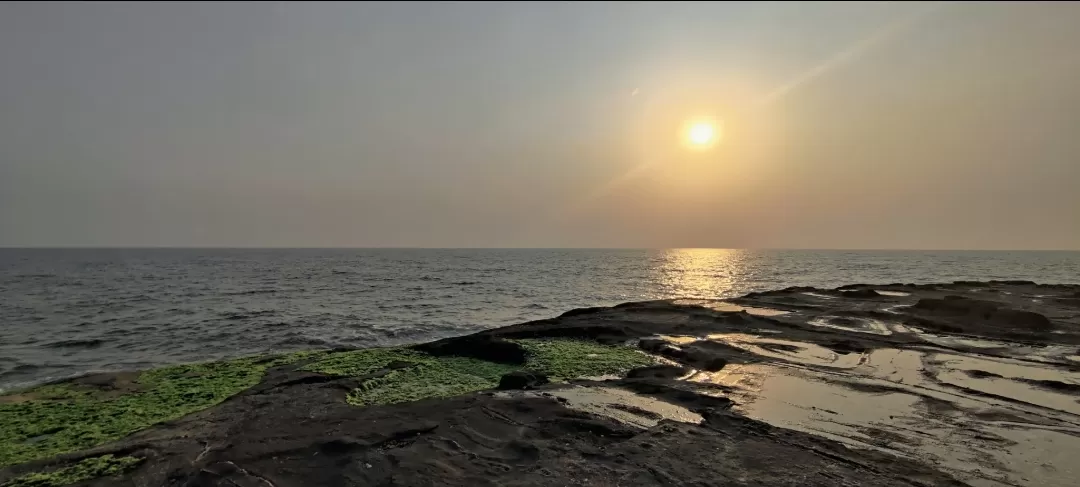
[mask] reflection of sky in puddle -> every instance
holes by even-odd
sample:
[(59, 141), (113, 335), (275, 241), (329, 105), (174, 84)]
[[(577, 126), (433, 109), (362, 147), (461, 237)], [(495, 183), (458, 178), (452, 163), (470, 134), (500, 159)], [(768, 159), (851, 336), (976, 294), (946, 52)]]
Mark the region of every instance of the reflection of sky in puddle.
[(874, 290), (879, 294), (887, 296), (891, 296), (900, 297), (910, 296), (910, 293), (906, 292), (895, 291), (881, 290)]
[(899, 314), (901, 313), (900, 309), (903, 308), (911, 307), (911, 305), (895, 305), (893, 306), (886, 307), (882, 309), (883, 312), (895, 314)]
[(831, 296), (813, 292), (803, 292), (802, 294), (822, 299), (835, 299), (835, 296)]
[[(702, 393), (725, 395), (734, 401), (734, 410), (768, 423), (831, 438), (859, 448), (873, 448), (933, 463), (973, 486), (1073, 486), (1080, 471), (1073, 458), (1080, 449), (1080, 404), (1076, 398), (1012, 379), (1051, 380), (1080, 385), (1080, 374), (1041, 366), (1034, 361), (1080, 362), (1075, 348), (1058, 346), (1040, 347), (989, 339), (931, 334), (887, 320), (855, 319), (834, 320), (832, 316), (822, 316), (809, 324), (855, 332), (882, 334), (917, 334), (929, 344), (953, 348), (972, 347), (985, 353), (1026, 359), (1030, 362), (952, 353), (933, 348), (911, 350), (879, 349), (863, 354), (839, 354), (818, 345), (771, 337), (759, 332), (718, 334), (705, 337), (661, 337), (681, 346), (703, 339), (717, 340), (770, 360), (766, 363), (745, 364), (731, 363), (718, 372), (695, 372), (684, 380), (726, 386), (731, 392), (703, 388)], [(727, 311), (739, 311), (739, 307), (730, 303), (698, 300), (686, 304), (705, 305)], [(1006, 378), (972, 378), (968, 370), (983, 370)], [(890, 305), (883, 310), (895, 314), (910, 305)], [(878, 291), (887, 296), (904, 296), (908, 293)], [(997, 397), (974, 394), (970, 391), (986, 392)], [(802, 294), (828, 300), (825, 295)]]
[(676, 345), (683, 345), (692, 343), (701, 339), (699, 337), (689, 336), (681, 336), (661, 335), (657, 337)]
[(879, 349), (871, 352), (865, 362), (863, 369), (867, 375), (900, 384), (916, 384), (922, 381), (923, 356), (921, 352), (910, 350), (888, 349)]
[(861, 333), (869, 333), (883, 335), (889, 335), (893, 332), (884, 322), (870, 318), (854, 317), (823, 316), (808, 321), (808, 324), (821, 327), (825, 327), (854, 332)]
[(899, 323), (894, 323), (890, 325), (890, 328), (894, 333), (909, 334), (914, 332), (911, 329), (904, 325)]
[[(555, 396), (565, 399), (567, 407), (611, 418), (624, 423), (644, 428), (655, 426), (661, 418), (697, 424), (704, 418), (684, 407), (621, 389), (609, 387), (584, 387), (574, 386), (570, 387), (546, 391)], [(635, 409), (645, 411), (645, 414), (634, 410)]]
[(718, 384), (736, 389), (731, 398), (736, 402), (736, 409), (747, 416), (792, 429), (817, 434), (867, 448), (871, 439), (858, 428), (891, 422), (889, 418), (909, 414), (917, 401), (916, 397), (903, 394), (871, 394), (855, 391), (837, 384), (816, 380), (813, 373), (772, 365), (746, 365), (736, 364), (714, 373), (701, 372), (691, 377), (691, 381)]
[(1018, 428), (995, 428), (993, 431), (1007, 440), (1016, 442), (1015, 446), (1005, 451), (990, 452), (997, 460), (1015, 470), (1026, 471), (1030, 485), (1046, 486), (1076, 486), (1072, 479), (1080, 478), (1080, 468), (1076, 461), (1076, 453), (1080, 451), (1080, 437), (1060, 432), (1043, 429)]
[(698, 306), (722, 312), (741, 312), (745, 311), (749, 314), (759, 316), (780, 316), (791, 312), (768, 308), (752, 307), (743, 306), (727, 302), (696, 299), (681, 299), (673, 302), (677, 305), (687, 305)]
[(921, 339), (934, 344), (949, 347), (962, 346), (991, 349), (1016, 347), (1018, 344), (994, 340), (940, 335), (926, 332), (918, 328), (911, 328)]
[[(1016, 399), (1024, 402), (1074, 414), (1080, 414), (1080, 405), (1073, 396), (1046, 390), (1014, 379), (1048, 380), (1059, 381), (1076, 385), (1080, 383), (1080, 374), (1001, 359), (989, 359), (947, 354), (937, 354), (932, 357), (931, 361), (939, 370), (936, 377), (939, 381), (997, 395)], [(1002, 376), (1002, 378), (991, 377), (981, 378), (972, 377), (965, 372), (976, 370), (988, 372)]]
[(948, 336), (929, 333), (917, 328), (910, 329), (922, 339), (933, 344), (950, 348), (957, 347), (969, 347), (990, 350), (996, 355), (1002, 355), (1013, 358), (1046, 363), (1064, 363), (1070, 360), (1077, 360), (1069, 356), (1076, 348), (1057, 345), (1037, 346), (1011, 342), (978, 338)]
[[(938, 464), (973, 486), (1023, 485), (1040, 486), (1047, 485), (1062, 486), (1073, 485), (1073, 457), (1080, 448), (1080, 437), (1049, 431), (1054, 428), (1027, 423), (981, 420), (969, 415), (964, 411), (988, 411), (992, 409), (1030, 415), (1003, 402), (987, 398), (964, 396), (928, 381), (922, 374), (923, 352), (910, 350), (881, 349), (872, 351), (861, 366), (841, 373), (828, 373), (777, 364), (730, 364), (718, 373), (699, 372), (689, 377), (690, 381), (723, 385), (733, 390), (728, 395), (735, 403), (734, 409), (743, 414), (775, 425), (831, 438), (859, 448), (873, 448)], [(932, 413), (919, 396), (927, 396), (955, 406)], [(1059, 429), (1076, 432), (1076, 426), (1061, 422)], [(848, 387), (844, 383), (863, 384), (861, 388)], [(1051, 419), (1034, 413), (1043, 422)], [(1057, 452), (1046, 456), (1039, 452)], [(897, 389), (881, 388), (888, 384)]]
[(707, 339), (721, 342), (766, 357), (804, 364), (838, 368), (852, 368), (858, 366), (862, 361), (865, 355), (856, 353), (839, 354), (816, 344), (736, 333), (710, 334)]

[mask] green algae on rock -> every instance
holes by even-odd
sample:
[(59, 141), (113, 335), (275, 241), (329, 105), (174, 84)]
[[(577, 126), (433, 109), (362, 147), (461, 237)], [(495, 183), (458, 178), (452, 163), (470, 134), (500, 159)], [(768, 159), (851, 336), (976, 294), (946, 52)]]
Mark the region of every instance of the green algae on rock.
[(447, 356), (436, 356), (406, 348), (381, 348), (332, 353), (304, 367), (304, 370), (342, 376), (358, 376), (374, 374), (393, 362), (409, 362), (410, 366), (394, 369), (375, 377), (365, 379), (360, 386), (349, 394), (347, 400), (351, 404), (362, 406), (393, 404), (424, 399), (449, 397), (496, 387), (502, 375), (516, 370), (529, 369), (546, 374), (555, 379), (570, 379), (624, 373), (633, 368), (656, 363), (652, 358), (630, 347), (600, 344), (588, 341), (564, 339), (523, 339), (513, 341), (526, 350), (527, 359), (524, 365), (499, 363), (467, 357)]
[[(74, 381), (43, 386), (29, 390), (0, 396), (0, 467), (93, 447), (112, 441), (160, 422), (178, 418), (214, 405), (260, 381), (267, 368), (314, 356), (311, 351), (275, 357), (250, 357), (226, 361), (172, 366), (127, 374), (132, 377), (119, 388), (116, 381), (97, 384)], [(100, 376), (115, 379), (119, 374), (103, 374)]]
[(461, 357), (437, 357), (407, 348), (376, 348), (334, 353), (328, 355), (303, 367), (303, 370), (341, 376), (361, 376), (373, 374), (384, 369), (393, 362), (402, 362), (403, 367), (391, 370), (380, 376), (365, 379), (360, 386), (349, 394), (347, 400), (351, 404), (362, 406), (385, 404), (393, 404), (429, 398), (449, 397), (494, 387), (502, 374), (517, 370), (517, 366)]
[(427, 354), (402, 347), (392, 348), (372, 348), (329, 353), (322, 357), (302, 367), (302, 370), (338, 376), (361, 376), (371, 374), (384, 368), (393, 361), (418, 362), (434, 359)]
[(14, 478), (4, 483), (0, 487), (61, 487), (102, 477), (121, 474), (131, 469), (144, 460), (137, 457), (118, 457), (109, 454), (85, 459), (73, 465), (64, 467), (48, 472), (34, 472)]
[(457, 356), (437, 356), (405, 347), (368, 349), (339, 352), (302, 352), (272, 357), (249, 357), (225, 361), (164, 367), (139, 373), (101, 374), (101, 380), (76, 380), (0, 396), (0, 467), (94, 447), (120, 438), (160, 422), (172, 420), (217, 404), (259, 382), (268, 368), (311, 358), (302, 370), (344, 377), (378, 376), (364, 378), (360, 386), (347, 395), (347, 402), (360, 406), (394, 404), (431, 398), (444, 398), (497, 387), (502, 374), (524, 369), (537, 371), (559, 380), (624, 373), (632, 368), (655, 363), (653, 359), (633, 348), (571, 339), (523, 339), (514, 341), (526, 351), (526, 364), (508, 364)]
[(605, 345), (590, 341), (567, 339), (525, 339), (516, 341), (528, 352), (527, 368), (543, 372), (552, 378), (566, 380), (585, 377), (594, 377), (613, 374), (621, 376), (633, 368), (657, 364), (656, 359), (632, 347), (615, 345)]
[(516, 366), (460, 357), (440, 357), (422, 361), (411, 367), (393, 371), (385, 376), (365, 381), (360, 387), (349, 394), (347, 401), (351, 404), (362, 406), (384, 404), (393, 404), (432, 398), (445, 398), (496, 387), (502, 375), (518, 369)]

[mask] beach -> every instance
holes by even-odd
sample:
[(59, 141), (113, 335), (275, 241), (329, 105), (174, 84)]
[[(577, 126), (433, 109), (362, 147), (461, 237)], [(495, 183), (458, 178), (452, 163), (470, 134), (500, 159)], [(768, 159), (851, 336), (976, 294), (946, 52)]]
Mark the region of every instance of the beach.
[(406, 347), (318, 350), (123, 373), (101, 373), (0, 396), (5, 427), (1, 485), (63, 485), (56, 478), (85, 485), (576, 485), (1051, 485), (1071, 485), (1071, 452), (1080, 451), (1080, 331), (1078, 286), (996, 281), (943, 284), (850, 285), (832, 289), (795, 287), (720, 300), (662, 300), (574, 310), (559, 316)]

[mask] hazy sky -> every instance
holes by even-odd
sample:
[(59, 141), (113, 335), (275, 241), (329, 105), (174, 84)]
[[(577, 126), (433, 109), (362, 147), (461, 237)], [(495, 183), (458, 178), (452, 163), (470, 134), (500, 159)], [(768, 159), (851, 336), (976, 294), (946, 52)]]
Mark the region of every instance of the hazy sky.
[[(1080, 249), (1080, 3), (702, 3), (155, 3), (0, 3), (0, 246), (728, 247), (760, 248)], [(723, 139), (709, 151), (689, 150), (682, 146), (679, 128), (694, 117), (712, 117), (722, 123)]]

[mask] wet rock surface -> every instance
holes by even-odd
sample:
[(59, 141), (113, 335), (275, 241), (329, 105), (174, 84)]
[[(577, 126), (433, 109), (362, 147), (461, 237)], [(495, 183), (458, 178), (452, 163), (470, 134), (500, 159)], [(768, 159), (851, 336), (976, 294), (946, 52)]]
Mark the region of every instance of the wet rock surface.
[(546, 375), (538, 372), (524, 371), (515, 371), (502, 376), (499, 383), (498, 388), (502, 390), (519, 389), (531, 389), (549, 382)]
[[(528, 369), (504, 374), (500, 388), (446, 398), (362, 407), (347, 404), (346, 396), (362, 384), (356, 377), (335, 377), (302, 371), (303, 362), (271, 367), (260, 383), (214, 407), (160, 424), (98, 448), (0, 469), (0, 485), (25, 474), (105, 454), (136, 456), (144, 460), (128, 472), (81, 482), (95, 486), (582, 485), (763, 485), (836, 486), (986, 485), (1067, 486), (1080, 477), (1074, 458), (1080, 451), (1080, 309), (1071, 303), (1080, 287), (1004, 281), (929, 285), (852, 285), (837, 289), (792, 288), (723, 301), (693, 300), (658, 301), (575, 310), (557, 318), (526, 323), (414, 347), (434, 355), (473, 358), (517, 367), (527, 360), (515, 338), (568, 338), (631, 346), (658, 357), (658, 365), (634, 368), (621, 377), (583, 378), (554, 384)], [(122, 393), (129, 378), (95, 376), (83, 381)], [(406, 363), (385, 363), (385, 370), (410, 370)]]

